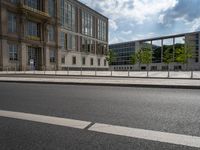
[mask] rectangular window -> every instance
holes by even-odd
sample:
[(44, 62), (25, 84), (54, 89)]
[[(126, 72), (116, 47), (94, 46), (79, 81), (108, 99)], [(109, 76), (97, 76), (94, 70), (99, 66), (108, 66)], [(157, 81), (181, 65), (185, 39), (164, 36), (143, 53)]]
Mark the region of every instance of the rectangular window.
[(76, 57), (74, 55), (72, 58), (72, 64), (75, 65), (76, 65)]
[(9, 44), (9, 60), (12, 61), (17, 61), (18, 59), (18, 46), (15, 44)]
[(40, 24), (35, 22), (29, 21), (28, 20), (27, 27), (27, 35), (33, 37), (38, 37), (39, 39), (40, 35)]
[(89, 36), (93, 36), (93, 16), (88, 13), (87, 13), (83, 11), (82, 12), (82, 34), (88, 35)]
[(102, 65), (101, 64), (101, 60), (99, 58), (98, 60), (98, 66)]
[(85, 65), (86, 63), (86, 58), (84, 57), (82, 57), (82, 65)]
[(16, 4), (20, 1), (17, 0), (10, 0), (11, 3)]
[(101, 20), (103, 19), (98, 19), (98, 39), (104, 41), (108, 40), (107, 39), (107, 28), (106, 21)]
[(62, 48), (63, 51), (65, 48), (65, 33), (63, 32), (61, 32), (61, 37), (60, 44)]
[(66, 46), (68, 50), (76, 50), (76, 36), (68, 33), (66, 36), (66, 43), (67, 45)]
[(25, 5), (27, 5), (32, 8), (40, 10), (40, 1), (42, 0), (25, 0)]
[(50, 53), (49, 51), (50, 57), (50, 63), (55, 63), (55, 49), (50, 49)]
[(8, 32), (12, 33), (16, 33), (17, 31), (17, 27), (16, 24), (17, 26), (17, 22), (16, 15), (14, 13), (8, 12)]
[(107, 66), (107, 62), (105, 58), (104, 61), (104, 66)]
[(65, 56), (62, 56), (61, 61), (62, 64), (65, 64)]
[(90, 61), (90, 65), (93, 66), (93, 58), (91, 58)]
[(55, 15), (55, 0), (49, 0), (48, 3), (48, 12), (51, 17), (54, 17)]
[(62, 26), (70, 30), (75, 31), (76, 27), (76, 8), (70, 3), (66, 1), (62, 0), (61, 3), (61, 20)]
[(48, 40), (51, 41), (55, 41), (55, 31), (53, 26), (51, 25), (49, 25), (48, 36)]

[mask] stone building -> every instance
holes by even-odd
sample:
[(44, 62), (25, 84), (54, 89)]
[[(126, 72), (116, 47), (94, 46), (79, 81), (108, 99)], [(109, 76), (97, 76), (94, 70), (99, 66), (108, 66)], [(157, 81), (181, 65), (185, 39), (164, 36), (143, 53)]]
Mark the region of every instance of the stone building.
[(0, 70), (7, 70), (5, 69), (14, 70), (54, 70), (77, 69), (83, 68), (88, 70), (91, 69), (99, 69), (104, 70), (108, 69), (108, 64), (105, 59), (105, 55), (108, 47), (108, 18), (93, 10), (80, 2), (76, 0), (0, 0)]

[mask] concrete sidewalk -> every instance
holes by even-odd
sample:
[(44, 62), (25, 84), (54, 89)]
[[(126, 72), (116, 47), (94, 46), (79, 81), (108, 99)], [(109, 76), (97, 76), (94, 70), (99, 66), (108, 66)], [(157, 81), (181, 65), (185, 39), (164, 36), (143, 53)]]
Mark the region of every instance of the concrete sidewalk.
[(1, 76), (0, 78), (0, 82), (10, 82), (29, 83), (33, 83), (54, 84), (69, 84), (88, 85), (109, 86), (119, 86), (140, 87), (146, 87), (165, 88), (181, 88), (196, 89), (200, 89), (200, 80), (182, 79), (161, 79), (141, 78), (122, 78), (102, 77), (86, 77), (68, 76), (64, 77), (50, 76), (37, 76), (31, 75), (33, 76)]

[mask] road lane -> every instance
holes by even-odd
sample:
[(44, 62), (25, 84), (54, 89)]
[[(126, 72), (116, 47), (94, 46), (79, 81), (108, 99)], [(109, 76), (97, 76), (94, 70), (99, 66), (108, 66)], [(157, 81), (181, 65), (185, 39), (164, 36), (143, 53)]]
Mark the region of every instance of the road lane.
[(123, 126), (127, 127), (151, 130), (165, 132), (196, 136), (200, 136), (200, 94), (199, 90), (169, 89), (132, 88), (124, 87), (109, 87), (87, 86), (57, 85), (29, 84), (5, 83), (0, 83), (0, 109), (29, 113), (52, 116), (81, 120)]

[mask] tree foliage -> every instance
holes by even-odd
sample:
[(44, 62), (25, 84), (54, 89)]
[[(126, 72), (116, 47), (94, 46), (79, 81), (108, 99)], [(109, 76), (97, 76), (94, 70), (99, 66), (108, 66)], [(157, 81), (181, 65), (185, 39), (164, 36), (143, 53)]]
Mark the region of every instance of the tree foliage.
[(185, 45), (186, 46), (182, 46), (175, 49), (175, 51), (176, 59), (175, 57), (176, 62), (182, 63), (183, 64), (187, 64), (189, 59), (193, 58), (194, 55), (192, 50), (193, 48), (191, 44), (190, 46), (187, 42)]
[(131, 55), (131, 64), (135, 65), (136, 63), (149, 65), (152, 61), (152, 53), (150, 48), (141, 48), (140, 50)]
[(170, 47), (166, 49), (163, 54), (163, 61), (165, 64), (169, 64), (173, 62), (173, 52), (172, 52)]
[(108, 60), (109, 65), (111, 65), (116, 59), (116, 53), (112, 50), (111, 49), (107, 52), (106, 57), (107, 62)]

